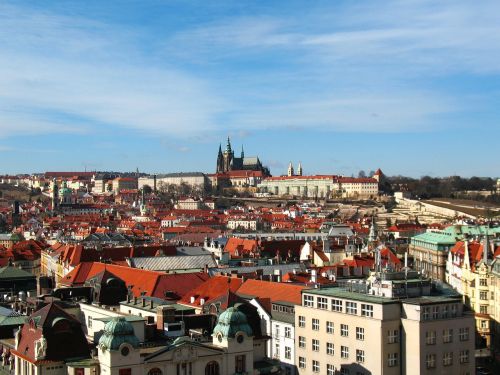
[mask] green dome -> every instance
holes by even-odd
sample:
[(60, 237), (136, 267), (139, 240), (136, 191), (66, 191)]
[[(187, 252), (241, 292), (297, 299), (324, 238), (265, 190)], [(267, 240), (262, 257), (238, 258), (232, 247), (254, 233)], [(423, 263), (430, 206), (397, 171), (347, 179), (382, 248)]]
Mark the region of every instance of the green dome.
[(235, 307), (230, 307), (219, 316), (217, 324), (213, 331), (213, 335), (216, 336), (220, 333), (223, 337), (227, 337), (234, 338), (237, 332), (244, 332), (248, 336), (253, 336), (252, 330), (248, 323), (246, 315)]
[(137, 348), (139, 345), (139, 341), (134, 332), (132, 325), (126, 321), (124, 317), (115, 317), (105, 325), (103, 334), (99, 340), (99, 347), (104, 350), (118, 350), (123, 343), (129, 343), (133, 348)]

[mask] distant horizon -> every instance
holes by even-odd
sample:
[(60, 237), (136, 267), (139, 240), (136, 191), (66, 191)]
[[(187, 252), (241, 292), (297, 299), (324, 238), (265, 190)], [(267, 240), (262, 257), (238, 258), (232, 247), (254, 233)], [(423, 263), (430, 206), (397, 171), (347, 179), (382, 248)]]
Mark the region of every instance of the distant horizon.
[[(46, 169), (48, 170), (37, 172), (0, 173), (0, 176), (10, 175), (14, 176), (19, 175), (37, 175), (49, 172), (75, 172), (82, 173), (80, 172), (89, 173), (115, 173), (132, 174), (137, 173), (136, 170), (78, 170)], [(420, 176), (402, 175), (398, 174), (394, 175), (386, 174), (382, 168), (380, 168), (385, 176), (390, 177), (404, 177), (416, 179), (419, 179), (426, 176), (434, 178), (448, 178), (457, 176), (463, 178), (471, 178), (476, 177), (482, 179), (490, 178), (493, 179), (500, 179), (498, 176), (475, 176), (453, 175), (455, 174), (448, 175), (434, 176), (424, 175)], [(183, 174), (200, 173), (208, 175), (215, 174), (215, 171), (211, 172), (201, 171), (161, 171), (153, 172), (139, 170), (139, 174), (145, 174), (150, 176), (155, 175), (178, 174), (176, 173)], [(313, 174), (303, 174), (303, 176), (324, 175), (354, 177), (358, 177), (359, 170), (356, 173), (346, 174), (333, 173), (329, 172)], [(271, 173), (272, 176), (287, 176), (286, 170), (282, 173), (278, 174)], [(373, 177), (367, 174), (371, 170), (364, 170), (366, 177)]]
[(274, 175), (285, 174), (288, 163), (302, 162), (305, 174), (330, 174), (357, 175), (358, 171), (382, 169), (387, 175), (424, 176), (500, 176), (498, 149), (500, 125), (500, 1), (486, 0), (478, 4), (463, 0), (376, 3), (366, 0), (352, 2), (348, 0), (307, 2), (303, 0), (238, 2), (226, 0), (161, 2), (146, 0), (141, 2), (97, 1), (32, 2), (7, 0), (0, 3), (0, 41), (3, 50), (0, 65), (0, 157), (5, 174), (21, 171), (94, 169), (162, 171), (214, 171), (218, 146), (230, 136), (237, 153), (243, 144), (246, 154), (258, 156)]

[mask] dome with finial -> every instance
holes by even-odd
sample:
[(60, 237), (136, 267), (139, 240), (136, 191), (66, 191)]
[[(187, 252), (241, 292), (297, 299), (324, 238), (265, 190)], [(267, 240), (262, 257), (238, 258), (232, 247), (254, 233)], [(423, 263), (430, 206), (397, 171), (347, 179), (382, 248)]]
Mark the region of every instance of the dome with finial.
[(217, 324), (214, 329), (213, 333), (214, 337), (220, 334), (224, 337), (229, 338), (234, 338), (238, 332), (244, 332), (248, 336), (253, 336), (253, 333), (246, 316), (244, 313), (238, 310), (237, 305), (233, 306), (235, 307), (230, 307), (219, 316)]
[(133, 326), (123, 317), (115, 317), (105, 325), (103, 334), (99, 340), (99, 347), (103, 350), (119, 350), (120, 346), (124, 343), (130, 344), (133, 348), (137, 348), (139, 345), (139, 339), (135, 336)]
[(60, 194), (71, 194), (72, 192), (73, 191), (69, 188), (66, 180), (64, 180), (62, 186), (62, 188), (60, 190)]

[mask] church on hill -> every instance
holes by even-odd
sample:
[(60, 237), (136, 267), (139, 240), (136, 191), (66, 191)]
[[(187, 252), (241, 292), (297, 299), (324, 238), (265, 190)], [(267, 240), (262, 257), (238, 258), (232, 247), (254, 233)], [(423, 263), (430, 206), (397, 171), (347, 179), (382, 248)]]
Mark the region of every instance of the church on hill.
[(225, 173), (233, 171), (260, 171), (265, 177), (270, 175), (268, 167), (264, 167), (258, 157), (245, 157), (243, 147), (243, 145), (241, 151), (241, 157), (235, 157), (235, 153), (231, 146), (231, 142), (228, 136), (226, 148), (223, 152), (220, 144), (217, 158), (217, 162), (216, 173), (218, 174)]

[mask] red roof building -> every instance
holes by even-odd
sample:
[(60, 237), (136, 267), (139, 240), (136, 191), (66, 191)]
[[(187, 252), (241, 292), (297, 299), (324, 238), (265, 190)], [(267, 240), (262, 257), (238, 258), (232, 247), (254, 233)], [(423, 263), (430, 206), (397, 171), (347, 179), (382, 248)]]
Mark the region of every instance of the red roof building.
[(64, 286), (82, 286), (89, 279), (105, 270), (114, 275), (125, 282), (134, 296), (138, 297), (144, 295), (164, 299), (168, 296), (177, 295), (179, 299), (187, 293), (193, 288), (203, 284), (209, 277), (206, 273), (196, 272), (198, 273), (167, 274), (160, 272), (151, 271), (95, 262), (85, 262), (79, 264), (76, 268), (65, 276), (59, 283)]

